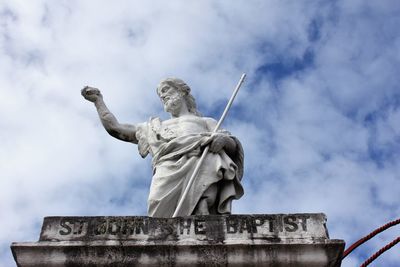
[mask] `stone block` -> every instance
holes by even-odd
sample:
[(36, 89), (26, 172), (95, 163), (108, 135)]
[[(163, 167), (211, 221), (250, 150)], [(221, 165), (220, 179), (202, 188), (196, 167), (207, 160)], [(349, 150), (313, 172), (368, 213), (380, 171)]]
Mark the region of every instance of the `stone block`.
[(261, 214), (257, 215), (228, 215), (194, 216), (171, 218), (157, 218), (137, 216), (99, 217), (45, 217), (38, 242), (13, 243), (11, 246), (13, 254), (18, 266), (24, 267), (33, 266), (176, 266), (303, 266), (311, 267), (340, 266), (345, 241), (330, 239), (326, 228), (326, 218), (324, 214), (280, 214), (270, 215)]

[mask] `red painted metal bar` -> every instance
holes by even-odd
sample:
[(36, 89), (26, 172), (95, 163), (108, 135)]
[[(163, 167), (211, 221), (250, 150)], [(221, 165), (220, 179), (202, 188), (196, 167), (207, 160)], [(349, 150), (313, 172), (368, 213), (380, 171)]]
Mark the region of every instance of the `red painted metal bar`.
[(375, 253), (363, 263), (360, 267), (365, 267), (371, 263), (382, 254), (386, 251), (393, 247), (395, 245), (400, 242), (400, 236), (398, 237), (388, 244)]
[(392, 221), (378, 228), (366, 236), (362, 238), (353, 244), (348, 248), (344, 251), (343, 255), (342, 260), (355, 249), (359, 246), (367, 241), (376, 235), (382, 232), (391, 227), (400, 223), (400, 219), (399, 219)]

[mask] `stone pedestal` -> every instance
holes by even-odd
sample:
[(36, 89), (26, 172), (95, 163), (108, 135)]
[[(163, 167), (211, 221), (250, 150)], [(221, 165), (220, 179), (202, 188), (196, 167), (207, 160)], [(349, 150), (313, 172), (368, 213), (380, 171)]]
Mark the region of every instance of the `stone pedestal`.
[(344, 241), (329, 239), (325, 224), (327, 219), (324, 214), (279, 214), (275, 215), (239, 215), (217, 216), (194, 216), (174, 218), (128, 217), (45, 217), (39, 242), (13, 243), (11, 247), (17, 265), (22, 267), (39, 266), (149, 266), (290, 266), (303, 267), (340, 266), (342, 253), (344, 249)]

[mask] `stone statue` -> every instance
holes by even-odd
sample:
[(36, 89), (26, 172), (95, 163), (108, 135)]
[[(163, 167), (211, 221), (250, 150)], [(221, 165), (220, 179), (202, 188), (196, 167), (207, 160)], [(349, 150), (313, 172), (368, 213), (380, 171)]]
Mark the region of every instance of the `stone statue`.
[(190, 93), (190, 87), (182, 80), (175, 78), (167, 78), (158, 85), (157, 92), (164, 106), (164, 110), (171, 114), (171, 118), (163, 121), (156, 117), (152, 117), (146, 122), (133, 125), (129, 124), (121, 124), (109, 110), (105, 104), (101, 93), (98, 89), (86, 86), (81, 92), (84, 98), (94, 103), (102, 123), (107, 132), (112, 136), (120, 140), (137, 144), (140, 155), (145, 158), (149, 153), (152, 157), (153, 174), (148, 201), (148, 215), (154, 217), (172, 217), (182, 194), (205, 146), (209, 146), (209, 151), (180, 209), (175, 213), (179, 216), (217, 214), (230, 214), (232, 200), (240, 198), (243, 194), (241, 182), (243, 174), (243, 151), (239, 140), (224, 130), (219, 130), (216, 134), (211, 134), (217, 123), (213, 118), (202, 117), (196, 108), (195, 100)]

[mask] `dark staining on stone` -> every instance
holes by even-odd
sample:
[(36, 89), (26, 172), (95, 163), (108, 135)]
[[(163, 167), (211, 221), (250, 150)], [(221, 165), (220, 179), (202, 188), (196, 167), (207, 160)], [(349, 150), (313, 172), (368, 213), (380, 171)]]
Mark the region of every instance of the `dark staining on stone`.
[[(139, 260), (141, 255), (145, 253), (143, 249), (138, 249), (133, 251), (129, 250), (129, 251), (123, 246), (108, 247), (102, 246), (83, 246), (78, 248), (70, 247), (64, 247), (63, 252), (67, 259), (63, 266), (68, 267), (79, 267), (83, 266), (88, 267), (97, 267), (99, 262), (103, 263), (99, 266), (107, 266), (113, 267), (126, 266), (139, 266)], [(83, 258), (87, 259), (83, 262)]]
[(278, 237), (274, 236), (272, 237), (264, 237), (260, 239), (265, 240), (266, 240), (272, 243), (278, 243), (282, 241), (282, 239)]
[(215, 244), (217, 245), (200, 246), (196, 246), (196, 248), (193, 247), (193, 251), (192, 252), (193, 254), (197, 254), (197, 258), (198, 260), (196, 266), (202, 266), (206, 267), (213, 266), (228, 266), (227, 248), (226, 246)]
[(162, 219), (160, 224), (161, 234), (157, 239), (168, 240), (178, 240), (178, 237), (175, 225), (174, 226), (173, 220), (169, 219)]
[(149, 220), (149, 229), (148, 236), (145, 238), (149, 241), (156, 241), (154, 242), (163, 241), (175, 241), (179, 240), (178, 227), (179, 223), (177, 219), (178, 218), (148, 218)]
[(155, 251), (155, 255), (154, 255), (157, 260), (158, 261), (157, 266), (176, 266), (177, 264), (176, 265), (177, 256), (179, 253), (177, 246), (170, 246), (168, 247), (160, 248), (160, 247)]
[(205, 227), (205, 232), (207, 240), (213, 243), (223, 243), (225, 239), (225, 234), (223, 222), (220, 218), (216, 217), (210, 217), (204, 219), (206, 228)]

